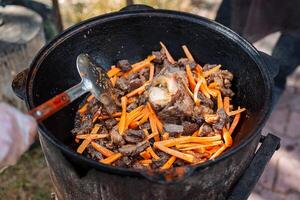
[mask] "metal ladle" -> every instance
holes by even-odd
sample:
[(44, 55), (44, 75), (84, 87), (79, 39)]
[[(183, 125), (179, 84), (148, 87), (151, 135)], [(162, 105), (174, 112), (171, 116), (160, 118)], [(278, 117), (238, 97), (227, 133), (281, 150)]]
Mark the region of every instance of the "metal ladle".
[(77, 69), (81, 78), (81, 82), (69, 89), (62, 93), (57, 95), (51, 99), (35, 108), (27, 113), (31, 115), (39, 122), (45, 119), (58, 111), (84, 94), (90, 92), (100, 101), (105, 105), (112, 104), (111, 97), (112, 97), (111, 90), (112, 86), (110, 81), (104, 69), (97, 68), (90, 60), (89, 56), (86, 54), (80, 54), (77, 58), (76, 63)]

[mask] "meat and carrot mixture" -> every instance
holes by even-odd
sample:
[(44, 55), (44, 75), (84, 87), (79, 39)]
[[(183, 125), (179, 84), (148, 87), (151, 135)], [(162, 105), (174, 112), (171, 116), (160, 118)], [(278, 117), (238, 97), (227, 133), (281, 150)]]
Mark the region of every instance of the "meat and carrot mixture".
[(201, 163), (219, 156), (228, 148), (232, 146), (232, 135), (240, 119), (241, 113), (246, 110), (231, 104), (230, 100), (234, 94), (230, 87), (233, 79), (233, 74), (227, 70), (223, 70), (220, 65), (207, 64), (202, 66), (195, 61), (191, 53), (186, 46), (182, 46), (186, 57), (175, 61), (163, 43), (161, 50), (152, 52), (145, 60), (132, 64), (125, 60), (118, 61), (107, 73), (113, 87), (114, 101), (109, 109), (91, 95), (86, 100), (77, 112), (75, 127), (72, 131), (75, 135), (75, 140), (78, 144), (77, 152), (101, 163), (120, 167), (144, 169), (167, 169), (173, 167)]

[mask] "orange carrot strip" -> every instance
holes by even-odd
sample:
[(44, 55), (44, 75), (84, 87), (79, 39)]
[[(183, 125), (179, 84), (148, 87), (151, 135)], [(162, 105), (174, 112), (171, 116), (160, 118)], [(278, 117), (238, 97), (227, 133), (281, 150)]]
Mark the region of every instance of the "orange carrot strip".
[(82, 114), (86, 112), (87, 110), (88, 104), (86, 103), (77, 111), (81, 114)]
[(224, 126), (222, 130), (223, 132), (223, 138), (225, 142), (225, 146), (227, 147), (231, 147), (233, 142), (232, 139), (231, 135), (228, 130), (227, 130)]
[(144, 151), (139, 154), (142, 158), (147, 159), (151, 159), (151, 155), (146, 151)]
[(149, 140), (154, 137), (158, 135), (160, 133), (156, 132), (151, 133), (148, 137), (147, 135), (147, 140)]
[(157, 127), (152, 113), (150, 113), (149, 117), (150, 125), (152, 132), (154, 135), (154, 139), (155, 141), (159, 141), (159, 137), (158, 132), (159, 134)]
[(198, 143), (186, 143), (184, 144), (178, 144), (177, 143), (176, 148), (179, 149), (190, 147), (198, 146), (200, 144)]
[(143, 129), (144, 133), (148, 138), (149, 134), (149, 133), (147, 129)]
[(223, 108), (223, 102), (221, 92), (218, 90), (213, 90), (216, 91), (218, 95), (217, 96), (217, 104), (218, 110), (222, 108)]
[(149, 83), (150, 82), (145, 82), (143, 85), (127, 94), (126, 97), (128, 97), (128, 98), (144, 92), (147, 85), (148, 87)]
[(191, 98), (195, 97), (192, 95), (194, 95), (192, 91), (190, 89), (187, 84), (183, 83), (184, 86), (187, 91), (191, 97)]
[(114, 67), (115, 68), (111, 68), (107, 73), (108, 77), (111, 78), (119, 73), (121, 70), (120, 68)]
[(87, 102), (88, 102), (92, 101), (95, 97), (92, 95), (91, 95), (87, 98)]
[(202, 75), (203, 70), (201, 66), (200, 66), (198, 63), (195, 67), (196, 72), (200, 75)]
[(92, 139), (88, 138), (84, 140), (78, 148), (77, 151), (77, 153), (82, 154), (85, 149), (86, 149), (89, 144), (90, 144), (91, 140)]
[(167, 49), (165, 45), (161, 42), (160, 43), (161, 47), (163, 48), (166, 54), (167, 59), (171, 64), (175, 64), (175, 61)]
[(230, 107), (230, 98), (228, 97), (224, 97), (224, 109), (227, 115), (228, 115)]
[(99, 152), (104, 155), (104, 156), (109, 157), (115, 154), (115, 153), (106, 148), (99, 144), (95, 142), (90, 143), (92, 144), (93, 148), (94, 148)]
[(203, 77), (207, 77), (212, 74), (218, 71), (221, 67), (221, 65), (218, 65), (209, 70), (205, 71), (201, 74), (203, 74)]
[(160, 169), (165, 170), (165, 169), (169, 169), (173, 164), (175, 162), (176, 158), (175, 156), (171, 156), (168, 160)]
[(118, 127), (119, 129), (119, 133), (122, 135), (123, 134), (125, 130), (126, 120), (126, 109), (127, 99), (124, 95), (124, 97), (121, 97), (121, 102), (122, 112), (120, 120)]
[(191, 89), (194, 90), (194, 89), (196, 85), (196, 83), (192, 73), (191, 69), (189, 65), (186, 65), (186, 71), (189, 84)]
[(150, 159), (146, 159), (144, 160), (140, 160), (139, 163), (144, 164), (151, 164), (152, 162), (152, 160)]
[(154, 143), (154, 147), (157, 147), (157, 145), (163, 145), (167, 147), (171, 147), (177, 145), (177, 144), (188, 143), (192, 143), (190, 142), (197, 143), (205, 143), (215, 141), (221, 140), (222, 139), (220, 135), (214, 135), (216, 136), (204, 137), (197, 137), (187, 136), (178, 138), (174, 138), (167, 140), (156, 142)]
[(169, 134), (170, 133), (166, 132), (162, 135), (162, 139), (164, 140), (168, 140), (169, 138)]
[(194, 61), (194, 59), (192, 55), (186, 45), (183, 45), (182, 47), (185, 54), (189, 61)]
[(230, 135), (232, 135), (232, 134), (234, 131), (236, 127), (237, 126), (240, 119), (241, 114), (239, 113), (237, 114), (236, 114), (230, 127), (229, 130)]
[(232, 116), (243, 112), (247, 110), (244, 108), (238, 108), (238, 109), (234, 111), (230, 111), (228, 114), (228, 116)]
[(151, 147), (149, 147), (145, 150), (156, 160), (160, 159), (160, 158), (154, 151)]
[(211, 89), (216, 89), (214, 88), (218, 87), (218, 83), (217, 82), (213, 82), (209, 84), (208, 88)]
[(152, 81), (154, 77), (154, 73), (155, 69), (153, 64), (151, 62), (150, 67), (149, 78), (149, 82), (151, 82)]
[(196, 149), (209, 147), (216, 146), (222, 144), (224, 144), (223, 141), (215, 141), (209, 144), (199, 144), (196, 146), (197, 145), (193, 146), (184, 148), (180, 148), (181, 151), (193, 150)]
[[(116, 112), (118, 113), (114, 113), (113, 112), (112, 117), (119, 117), (123, 114), (120, 112)], [(98, 119), (103, 120), (108, 119), (111, 117), (109, 116), (99, 116)]]
[(155, 56), (153, 55), (151, 55), (149, 56), (145, 59), (132, 65), (133, 70), (134, 69), (138, 69), (141, 65), (142, 67), (146, 62), (148, 64), (155, 59)]
[(110, 164), (119, 159), (122, 155), (121, 153), (116, 153), (111, 156), (106, 158), (107, 159), (103, 159), (99, 162), (105, 164)]
[(176, 150), (171, 149), (162, 145), (157, 145), (157, 148), (166, 153), (181, 159), (186, 161), (190, 163), (193, 163), (194, 157), (193, 155), (182, 153)]
[(76, 135), (76, 138), (79, 139), (92, 139), (90, 140), (96, 139), (100, 139), (105, 138), (109, 136), (109, 134), (82, 134), (80, 135)]
[(209, 159), (210, 160), (214, 159), (219, 156), (222, 152), (226, 150), (226, 148), (225, 144), (223, 145), (222, 146), (222, 147), (217, 150)]
[(155, 120), (155, 123), (159, 132), (162, 133), (163, 133), (163, 125), (158, 118), (150, 103), (148, 101), (147, 104), (148, 109), (152, 115), (154, 120)]
[(126, 121), (125, 128), (127, 128), (131, 122), (141, 115), (142, 114), (141, 111), (142, 110), (144, 106), (142, 106), (144, 105), (140, 106), (137, 108), (133, 110), (129, 113), (128, 113), (126, 117)]
[(200, 104), (200, 99), (198, 98), (198, 94), (200, 87), (202, 83), (202, 82), (203, 81), (199, 80), (196, 85), (194, 89), (194, 91), (193, 98), (195, 103), (198, 107)]
[(149, 112), (147, 108), (145, 108), (143, 112), (144, 112), (143, 118), (137, 122), (138, 125), (142, 125), (143, 124), (148, 120), (149, 116)]
[(110, 80), (112, 84), (112, 85), (114, 88), (117, 80), (117, 76), (114, 76), (110, 78)]
[(94, 128), (92, 129), (91, 134), (97, 134), (97, 133), (99, 130), (101, 126), (100, 124), (95, 124)]
[(130, 104), (136, 102), (136, 98), (130, 98), (127, 100), (127, 104)]

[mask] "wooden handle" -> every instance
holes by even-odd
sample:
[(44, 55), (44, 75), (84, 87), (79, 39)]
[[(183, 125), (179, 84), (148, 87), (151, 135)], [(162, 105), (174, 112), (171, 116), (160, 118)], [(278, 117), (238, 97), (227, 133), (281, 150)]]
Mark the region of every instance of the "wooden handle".
[(40, 105), (27, 113), (32, 116), (39, 122), (40, 122), (47, 118), (61, 109), (70, 103), (70, 98), (67, 93), (64, 92), (56, 96), (44, 103)]

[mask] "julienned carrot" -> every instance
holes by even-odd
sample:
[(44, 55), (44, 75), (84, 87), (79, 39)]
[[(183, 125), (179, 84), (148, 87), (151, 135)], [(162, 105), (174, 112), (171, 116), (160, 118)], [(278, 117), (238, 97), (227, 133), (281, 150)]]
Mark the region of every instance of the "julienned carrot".
[(192, 150), (196, 149), (209, 147), (216, 146), (222, 144), (224, 144), (223, 141), (216, 141), (206, 144), (198, 144), (190, 147), (182, 148), (178, 148), (182, 151)]
[(144, 105), (140, 106), (137, 108), (133, 110), (129, 113), (127, 114), (126, 118), (125, 129), (128, 127), (131, 122), (141, 115), (142, 115), (141, 110), (142, 110), (144, 106), (142, 106)]
[(190, 142), (197, 143), (204, 143), (204, 144), (208, 142), (217, 141), (222, 139), (220, 135), (214, 135), (216, 136), (204, 137), (197, 137), (187, 136), (178, 138), (174, 138), (167, 140), (156, 142), (154, 143), (154, 147), (157, 147), (157, 145), (163, 145), (167, 147), (171, 147), (174, 146), (178, 144), (187, 143), (192, 143)]
[(175, 61), (169, 52), (165, 45), (161, 42), (160, 43), (161, 47), (163, 48), (166, 54), (167, 59), (171, 64), (175, 64)]
[(151, 63), (150, 66), (149, 79), (150, 83), (153, 79), (154, 77), (154, 70), (155, 72), (154, 64)]
[(136, 95), (142, 93), (140, 92), (144, 92), (147, 85), (148, 87), (149, 83), (148, 81), (143, 84), (143, 85), (127, 94), (126, 97), (128, 97), (128, 98)]
[(148, 120), (149, 116), (149, 112), (146, 106), (144, 110), (143, 111), (143, 114), (144, 112), (142, 119), (137, 122), (137, 125), (142, 125), (143, 124)]
[(109, 157), (115, 154), (115, 153), (106, 148), (99, 144), (95, 142), (91, 142), (91, 143), (93, 147), (94, 148), (103, 155), (107, 157)]
[(198, 143), (186, 143), (184, 144), (178, 144), (177, 143), (176, 148), (179, 149), (190, 147), (197, 146), (200, 144)]
[(149, 56), (145, 59), (142, 61), (136, 63), (132, 65), (132, 69), (128, 72), (124, 73), (123, 76), (126, 77), (130, 74), (135, 73), (149, 66), (151, 62), (151, 61), (155, 59), (155, 57), (156, 56), (152, 55), (150, 56)]
[(157, 134), (159, 134), (155, 120), (152, 113), (150, 113), (149, 118), (151, 130), (153, 135), (154, 135), (154, 139), (155, 141), (159, 141), (160, 139), (159, 140), (159, 135)]
[(196, 74), (202, 75), (203, 69), (199, 64), (196, 64), (195, 69), (195, 71), (198, 73)]
[(88, 102), (92, 101), (95, 97), (92, 95), (90, 95), (87, 99), (86, 101)]
[(148, 151), (144, 151), (139, 154), (142, 158), (147, 159), (151, 159), (151, 157), (150, 153), (146, 152)]
[(155, 121), (155, 123), (159, 132), (162, 134), (163, 132), (163, 125), (162, 123), (158, 118), (150, 103), (148, 101), (147, 104), (148, 109), (150, 112)]
[(183, 83), (184, 86), (186, 90), (191, 97), (191, 98), (195, 97), (192, 95), (194, 95), (192, 91), (190, 89), (187, 84)]
[(146, 159), (144, 160), (140, 160), (139, 163), (144, 164), (151, 164), (152, 162), (152, 160), (150, 159)]
[(160, 169), (165, 170), (165, 169), (169, 169), (175, 161), (176, 159), (176, 157), (175, 156), (171, 156), (168, 160)]
[(182, 47), (185, 54), (189, 61), (194, 61), (194, 59), (192, 55), (186, 45), (183, 45)]
[(149, 139), (156, 137), (159, 133), (158, 132), (155, 132), (151, 133), (148, 137), (147, 135), (147, 140), (151, 140)]
[(147, 152), (156, 160), (160, 159), (160, 158), (154, 151), (151, 147), (151, 146), (147, 148), (146, 151)]
[(234, 111), (230, 111), (228, 114), (228, 116), (232, 116), (240, 113), (245, 111), (247, 109), (243, 108), (238, 108), (238, 109)]
[(196, 85), (196, 83), (192, 73), (191, 69), (189, 65), (186, 65), (186, 71), (189, 84), (191, 89), (194, 90), (194, 89)]
[(225, 144), (223, 145), (221, 145), (223, 146), (219, 148), (209, 159), (210, 160), (211, 160), (219, 156), (222, 152), (226, 150), (226, 148)]
[(239, 113), (237, 114), (236, 114), (229, 129), (229, 132), (231, 136), (234, 131), (236, 127), (237, 126), (240, 119), (241, 114)]
[(83, 152), (89, 144), (90, 144), (91, 140), (92, 139), (89, 138), (85, 139), (77, 149), (77, 153), (82, 154)]
[(169, 138), (169, 134), (170, 133), (166, 132), (162, 135), (162, 140), (168, 140)]
[[(113, 117), (120, 117), (122, 114), (122, 112), (115, 112), (117, 113), (113, 113), (112, 116)], [(109, 116), (104, 116), (106, 115), (102, 116), (104, 115), (98, 117), (98, 119), (102, 120), (108, 119), (111, 117)]]
[(101, 126), (100, 124), (95, 124), (93, 130), (92, 128), (91, 134), (97, 134), (97, 133), (99, 130)]
[(231, 135), (228, 130), (227, 130), (224, 126), (222, 130), (223, 134), (223, 138), (225, 142), (225, 146), (227, 147), (231, 147), (233, 142), (232, 139)]
[(106, 164), (110, 164), (119, 159), (122, 155), (121, 153), (116, 153), (112, 155), (113, 156), (108, 157), (105, 159), (100, 160), (101, 163)]
[(114, 88), (117, 80), (117, 76), (114, 76), (110, 78), (110, 80), (112, 84), (112, 85)]
[(221, 65), (218, 65), (214, 67), (213, 68), (203, 72), (203, 77), (207, 77), (212, 74), (218, 71), (221, 67)]
[(83, 134), (79, 135), (76, 135), (76, 138), (79, 139), (88, 139), (88, 138), (92, 140), (95, 139), (101, 139), (105, 138), (109, 136), (109, 134)]
[(119, 73), (121, 70), (120, 68), (114, 67), (115, 68), (111, 68), (107, 73), (108, 77), (111, 78)]
[(82, 114), (86, 112), (87, 111), (88, 103), (86, 103), (77, 111), (81, 114)]
[(218, 110), (224, 107), (223, 104), (222, 96), (220, 91), (215, 89), (211, 89), (211, 91), (213, 91), (217, 93), (217, 104)]
[(136, 98), (128, 98), (127, 103), (128, 104), (130, 104), (136, 102)]
[(178, 151), (174, 150), (162, 145), (157, 145), (157, 148), (166, 153), (181, 159), (186, 161), (190, 163), (193, 163), (194, 158), (195, 157), (189, 154), (182, 153)]
[(224, 109), (227, 115), (228, 115), (230, 107), (230, 98), (228, 97), (224, 97)]
[(144, 134), (148, 137), (149, 135), (149, 133), (147, 129), (143, 129)]
[(218, 83), (217, 82), (213, 82), (209, 84), (208, 87), (210, 89), (216, 89), (218, 87)]
[(122, 135), (123, 134), (125, 130), (126, 120), (126, 115), (127, 101), (127, 97), (123, 96), (125, 97), (121, 97), (121, 102), (122, 112), (120, 120), (118, 127), (119, 129), (119, 133)]
[(200, 87), (202, 83), (202, 80), (199, 80), (196, 85), (194, 89), (194, 91), (193, 98), (196, 105), (199, 106), (200, 104), (200, 99), (198, 98), (198, 94)]

